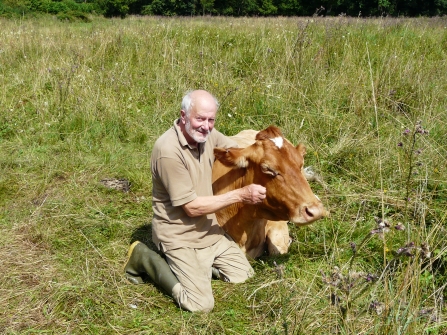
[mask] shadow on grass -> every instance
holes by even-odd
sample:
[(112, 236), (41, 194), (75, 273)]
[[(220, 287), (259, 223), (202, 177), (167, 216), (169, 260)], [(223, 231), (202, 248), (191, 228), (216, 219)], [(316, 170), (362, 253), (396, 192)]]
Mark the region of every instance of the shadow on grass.
[(288, 263), (290, 258), (290, 254), (289, 253), (280, 255), (270, 255), (266, 252), (258, 258), (255, 260), (259, 261), (256, 263), (260, 263), (266, 265), (271, 268), (274, 268), (282, 264), (284, 264)]
[(152, 223), (144, 223), (144, 224), (136, 228), (132, 233), (130, 238), (129, 245), (136, 241), (139, 241), (147, 245), (151, 250), (158, 251), (155, 245), (152, 240)]

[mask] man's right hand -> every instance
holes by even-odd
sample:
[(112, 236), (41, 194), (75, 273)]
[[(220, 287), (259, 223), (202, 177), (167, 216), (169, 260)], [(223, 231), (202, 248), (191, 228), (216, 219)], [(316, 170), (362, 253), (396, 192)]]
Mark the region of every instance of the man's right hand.
[(246, 186), (240, 189), (243, 191), (242, 196), (242, 202), (245, 204), (257, 204), (262, 202), (266, 197), (266, 188), (260, 185), (256, 184), (251, 184), (247, 186)]

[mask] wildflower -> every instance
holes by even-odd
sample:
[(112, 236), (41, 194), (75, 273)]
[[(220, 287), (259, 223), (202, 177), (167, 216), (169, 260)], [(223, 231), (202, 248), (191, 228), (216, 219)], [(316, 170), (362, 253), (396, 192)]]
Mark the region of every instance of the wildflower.
[(401, 231), (404, 231), (405, 230), (405, 226), (400, 222), (398, 222), (398, 224), (394, 226), (394, 229)]
[(421, 254), (423, 258), (428, 259), (431, 257), (431, 253), (429, 247), (429, 245), (425, 243), (422, 243), (421, 246)]
[(403, 147), (403, 143), (401, 142), (400, 142), (396, 145), (399, 147)]
[(423, 129), (421, 122), (422, 124), (421, 120), (418, 120), (416, 123), (415, 129), (416, 133), (418, 133), (424, 135), (428, 135), (429, 133), (429, 131), (424, 129), (424, 127)]
[(377, 301), (377, 300), (370, 302), (369, 310), (372, 311), (373, 311), (378, 315), (382, 314), (382, 313), (384, 309), (384, 304)]
[(376, 220), (377, 225), (376, 229), (374, 229), (369, 233), (372, 235), (376, 234), (381, 238), (383, 238), (383, 234), (389, 232), (390, 225), (388, 221), (386, 220), (382, 220), (381, 218), (375, 217), (374, 216), (375, 222)]
[(378, 227), (383, 229), (391, 227), (390, 226), (390, 225), (388, 221), (377, 217), (374, 217), (375, 220), (378, 225)]
[(330, 276), (326, 276), (321, 270), (322, 277), (322, 280), (325, 284), (337, 287), (341, 284), (344, 279), (344, 277), (341, 273), (339, 268), (336, 266), (335, 266), (333, 271)]
[(397, 253), (398, 256), (402, 256), (413, 257), (414, 255), (415, 248), (415, 244), (414, 242), (410, 242), (405, 245), (405, 246), (398, 249), (396, 253)]
[(415, 154), (419, 155), (420, 154), (422, 153), (422, 149), (417, 149), (416, 151), (415, 149)]
[(285, 267), (284, 264), (277, 265), (276, 261), (274, 261), (275, 271), (276, 272), (278, 277), (281, 278), (285, 277), (284, 276)]
[(406, 128), (403, 132), (403, 135), (408, 135), (410, 133), (410, 129)]
[(349, 274), (350, 279), (352, 280), (356, 280), (360, 278), (364, 278), (366, 275), (366, 274), (362, 272), (350, 271)]
[(377, 280), (379, 278), (376, 275), (372, 274), (367, 274), (365, 278), (366, 281), (368, 282), (372, 282)]
[(350, 242), (350, 246), (352, 251), (354, 252), (352, 253), (356, 253), (357, 249), (357, 247), (356, 243), (352, 242)]
[(432, 308), (428, 308), (426, 309), (421, 309), (419, 312), (419, 316), (429, 318), (431, 322), (436, 322), (438, 321), (438, 317), (436, 311)]
[(426, 309), (422, 309), (419, 311), (419, 315), (422, 316), (424, 316), (432, 313), (433, 312), (433, 308), (428, 308)]
[(381, 229), (375, 229), (370, 232), (371, 235), (376, 234), (377, 234), (381, 237), (383, 237), (383, 235), (384, 231)]

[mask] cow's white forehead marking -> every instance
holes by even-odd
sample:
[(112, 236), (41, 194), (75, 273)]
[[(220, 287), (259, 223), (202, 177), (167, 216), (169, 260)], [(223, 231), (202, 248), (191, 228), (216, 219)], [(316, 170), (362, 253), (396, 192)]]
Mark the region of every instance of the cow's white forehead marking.
[(281, 137), (276, 137), (271, 139), (270, 139), (278, 148), (282, 148), (283, 144), (283, 138)]

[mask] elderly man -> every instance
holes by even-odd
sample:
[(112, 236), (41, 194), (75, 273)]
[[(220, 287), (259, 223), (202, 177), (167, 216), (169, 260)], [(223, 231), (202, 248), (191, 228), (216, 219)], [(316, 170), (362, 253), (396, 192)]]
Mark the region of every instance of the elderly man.
[(254, 184), (220, 195), (214, 196), (212, 190), (212, 168), (214, 160), (213, 148), (218, 147), (227, 147), (236, 146), (235, 142), (226, 137), (214, 128), (218, 105), (217, 99), (205, 90), (190, 91), (183, 99), (180, 118), (155, 143), (151, 157), (151, 165), (153, 185), (153, 209), (154, 215), (152, 225), (154, 243), (165, 256), (166, 261), (155, 252), (139, 241), (133, 243), (129, 249), (125, 272), (128, 279), (135, 284), (142, 282), (141, 274), (146, 274), (172, 297), (181, 308), (191, 311), (212, 311), (214, 304), (211, 283), (212, 274), (226, 282), (241, 283), (253, 275), (253, 270), (245, 256), (236, 244), (227, 237), (217, 221), (215, 212), (234, 203), (258, 204), (264, 200), (266, 191), (264, 187)]

